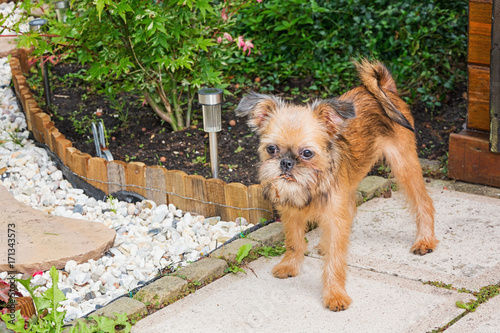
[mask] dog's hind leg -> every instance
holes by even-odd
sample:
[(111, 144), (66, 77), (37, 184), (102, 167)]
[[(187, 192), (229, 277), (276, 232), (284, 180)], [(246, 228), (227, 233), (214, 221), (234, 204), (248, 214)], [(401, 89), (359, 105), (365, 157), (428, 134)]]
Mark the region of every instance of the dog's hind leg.
[(416, 238), (411, 250), (414, 254), (424, 255), (431, 252), (436, 248), (438, 241), (435, 236), (434, 229), (434, 205), (426, 190), (419, 161), (417, 156), (413, 133), (401, 128), (395, 136), (397, 140), (392, 141), (384, 145), (384, 156), (389, 163), (393, 173), (405, 193), (411, 208), (416, 218), (417, 228), (417, 233)]

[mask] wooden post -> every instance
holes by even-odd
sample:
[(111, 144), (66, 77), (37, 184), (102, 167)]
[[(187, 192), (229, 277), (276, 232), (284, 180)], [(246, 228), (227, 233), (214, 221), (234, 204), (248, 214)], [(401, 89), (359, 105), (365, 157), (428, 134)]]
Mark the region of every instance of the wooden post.
[(48, 145), (51, 151), (55, 153), (57, 156), (57, 144), (56, 140), (62, 135), (59, 131), (55, 126), (53, 126), (47, 131), (48, 141)]
[(189, 175), (184, 178), (185, 184), (185, 196), (195, 200), (190, 200), (189, 203), (190, 211), (192, 211), (202, 215), (207, 215), (208, 205), (200, 201), (206, 201), (206, 191), (205, 178), (199, 175)]
[(248, 193), (249, 207), (254, 208), (259, 208), (264, 209), (270, 211), (268, 212), (261, 210), (249, 210), (249, 216), (250, 218), (249, 223), (255, 224), (259, 223), (261, 218), (269, 221), (272, 217), (273, 207), (271, 201), (264, 199), (263, 194), (263, 190), (262, 185), (252, 185), (248, 187)]
[(88, 160), (87, 171), (87, 177), (90, 184), (108, 194), (108, 188), (107, 181), (108, 183), (107, 166), (108, 162), (103, 158), (97, 157), (93, 157)]
[(117, 192), (125, 189), (126, 183), (126, 170), (127, 164), (123, 161), (111, 161), (108, 165), (108, 183), (109, 181), (108, 188), (109, 194)]
[(69, 162), (69, 158), (70, 157), (66, 156), (66, 150), (68, 147), (72, 147), (72, 142), (65, 138), (65, 136), (61, 134), (57, 139), (56, 137), (56, 153), (67, 167)]
[(159, 205), (163, 204), (167, 204), (166, 185), (165, 179), (167, 171), (164, 167), (158, 165), (146, 167), (146, 173), (145, 171), (146, 181), (146, 187), (148, 188), (146, 191), (146, 198), (155, 202)]
[(491, 34), (491, 46), (490, 69), (490, 152), (500, 153), (500, 128), (499, 124), (500, 120), (500, 0), (493, 0)]
[[(225, 191), (226, 205), (241, 208), (248, 208), (248, 188), (244, 185), (240, 183), (231, 183), (225, 186)], [(222, 218), (228, 221), (235, 221), (236, 218), (240, 217), (244, 217), (248, 222), (249, 218), (249, 211), (235, 208), (228, 208), (227, 211), (228, 212), (227, 216)]]
[(71, 153), (71, 163), (73, 166), (72, 168), (73, 172), (85, 179), (87, 176), (87, 166), (91, 157), (90, 155), (86, 153), (82, 153), (78, 150), (75, 151)]
[(47, 127), (51, 120), (49, 115), (43, 112), (38, 112), (34, 114), (33, 133), (34, 136), (37, 141), (43, 144), (45, 144), (46, 143), (44, 134)]
[(208, 208), (207, 216), (219, 216), (221, 217), (226, 215), (226, 209), (224, 206), (226, 202), (225, 197), (225, 193), (224, 188), (226, 185), (226, 183), (220, 179), (213, 178), (206, 180), (206, 184), (207, 194), (206, 192), (207, 201), (220, 204), (222, 205), (209, 205)]
[(165, 179), (167, 191), (178, 195), (168, 194), (168, 203), (173, 205), (179, 209), (186, 210), (187, 208), (185, 203), (185, 199), (178, 196), (185, 196), (185, 189), (184, 178), (188, 175), (182, 171), (176, 170), (167, 171), (166, 179)]
[(127, 182), (127, 191), (129, 191), (137, 193), (146, 198), (145, 181), (145, 169), (146, 165), (141, 162), (131, 162), (127, 164), (126, 176)]

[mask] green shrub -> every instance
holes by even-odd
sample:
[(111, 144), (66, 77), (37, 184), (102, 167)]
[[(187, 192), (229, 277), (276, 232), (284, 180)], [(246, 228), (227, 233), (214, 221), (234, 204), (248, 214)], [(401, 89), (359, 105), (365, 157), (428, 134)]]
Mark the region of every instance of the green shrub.
[(319, 1), (292, 0), (286, 1), (268, 0), (257, 6), (249, 7), (239, 12), (235, 33), (254, 37), (257, 54), (250, 58), (240, 57), (230, 62), (232, 74), (241, 80), (241, 75), (249, 78), (260, 77), (264, 84), (279, 85), (288, 79), (299, 78), (308, 83), (311, 90), (320, 89), (327, 94), (338, 94), (350, 88), (356, 81), (356, 74), (350, 62), (352, 58), (365, 57), (378, 59), (385, 63), (395, 77), (402, 95), (410, 102), (420, 99), (430, 106), (439, 104), (440, 95), (454, 89), (456, 81), (465, 78), (464, 66), (467, 47), (467, 1), (369, 0), (353, 0)]
[(35, 47), (34, 56), (53, 62), (62, 56), (71, 57), (88, 66), (86, 77), (90, 84), (101, 86), (107, 83), (105, 90), (109, 97), (123, 91), (139, 92), (156, 113), (175, 130), (180, 130), (190, 125), (192, 103), (199, 88), (203, 86), (226, 88), (222, 78), (222, 71), (228, 58), (241, 47), (246, 55), (250, 46), (241, 38), (234, 41), (223, 34), (235, 21), (235, 12), (256, 3), (242, 0), (213, 1), (209, 0), (126, 0), (122, 1), (104, 0), (72, 0), (66, 24), (57, 22), (52, 7), (54, 2), (41, 0), (37, 2), (26, 1), (21, 4), (29, 14), (34, 6), (39, 6), (44, 2), (49, 5), (49, 10), (45, 10), (44, 17), (49, 20), (49, 30), (42, 34), (26, 33), (21, 34), (19, 46), (24, 47)]

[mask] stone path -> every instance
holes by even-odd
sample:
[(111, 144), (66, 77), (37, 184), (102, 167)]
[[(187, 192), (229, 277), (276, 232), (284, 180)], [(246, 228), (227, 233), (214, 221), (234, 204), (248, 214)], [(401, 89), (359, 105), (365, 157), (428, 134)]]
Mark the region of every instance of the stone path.
[[(262, 332), (288, 331), (293, 332), (428, 332), (440, 328), (446, 328), (449, 322), (460, 319), (446, 331), (486, 333), (499, 331), (500, 295), (479, 306), (475, 312), (464, 314), (465, 310), (456, 305), (457, 301), (464, 302), (475, 301), (476, 297), (470, 292), (458, 292), (459, 287), (477, 292), (481, 287), (500, 283), (500, 245), (498, 241), (500, 230), (500, 189), (486, 189), (493, 198), (448, 190), (454, 183), (432, 182), (428, 188), (436, 206), (436, 234), (441, 241), (435, 253), (424, 256), (415, 256), (409, 252), (416, 226), (407, 213), (401, 192), (395, 192), (391, 198), (376, 198), (360, 206), (352, 231), (347, 290), (354, 302), (347, 311), (336, 313), (324, 309), (321, 302), (321, 260), (315, 250), (319, 237), (319, 230), (314, 230), (306, 235), (310, 252), (306, 258), (300, 276), (283, 280), (272, 278), (270, 271), (280, 258), (261, 258), (246, 267), (246, 273), (230, 274), (139, 321), (131, 332), (164, 332), (166, 326), (172, 331), (195, 332), (201, 331)], [(277, 235), (269, 230), (269, 238), (276, 239)], [(451, 284), (451, 288), (439, 287), (440, 283)], [(255, 241), (252, 237), (240, 243)], [(238, 245), (225, 253), (231, 253)]]

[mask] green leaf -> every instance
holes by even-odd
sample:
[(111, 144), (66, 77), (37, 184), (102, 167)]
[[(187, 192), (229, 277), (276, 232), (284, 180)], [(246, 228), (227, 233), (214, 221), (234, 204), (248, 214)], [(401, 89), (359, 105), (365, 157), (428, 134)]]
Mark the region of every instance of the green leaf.
[(115, 9), (116, 13), (122, 18), (125, 23), (127, 22), (126, 17), (126, 13), (129, 12), (133, 12), (133, 11), (132, 7), (128, 4), (123, 2), (118, 2)]
[(457, 301), (456, 304), (457, 307), (465, 309), (470, 312), (474, 312), (476, 308), (474, 304), (471, 304), (465, 303), (461, 301)]
[(16, 332), (22, 333), (27, 332), (24, 328), (25, 324), (25, 319), (21, 316), (20, 311), (21, 310), (17, 310), (15, 313), (15, 319), (14, 324), (11, 323), (12, 319), (10, 315), (11, 314), (4, 314), (0, 316), (2, 320), (6, 323), (7, 328), (12, 330)]
[(114, 4), (112, 2), (112, 0), (95, 0), (96, 10), (97, 8), (98, 13), (99, 21), (101, 21), (101, 15), (104, 8), (106, 4), (110, 5)]
[(116, 324), (114, 320), (107, 317), (101, 316), (91, 316), (91, 318), (95, 320), (97, 323), (99, 329), (104, 332), (108, 333), (114, 333)]
[(247, 257), (249, 253), (252, 248), (252, 244), (244, 244), (239, 248), (237, 252), (236, 260), (239, 264), (242, 260)]
[(212, 39), (206, 39), (202, 37), (201, 37), (197, 39), (197, 46), (203, 50), (207, 52), (208, 52), (208, 46), (213, 46), (218, 44), (216, 43), (214, 43)]

